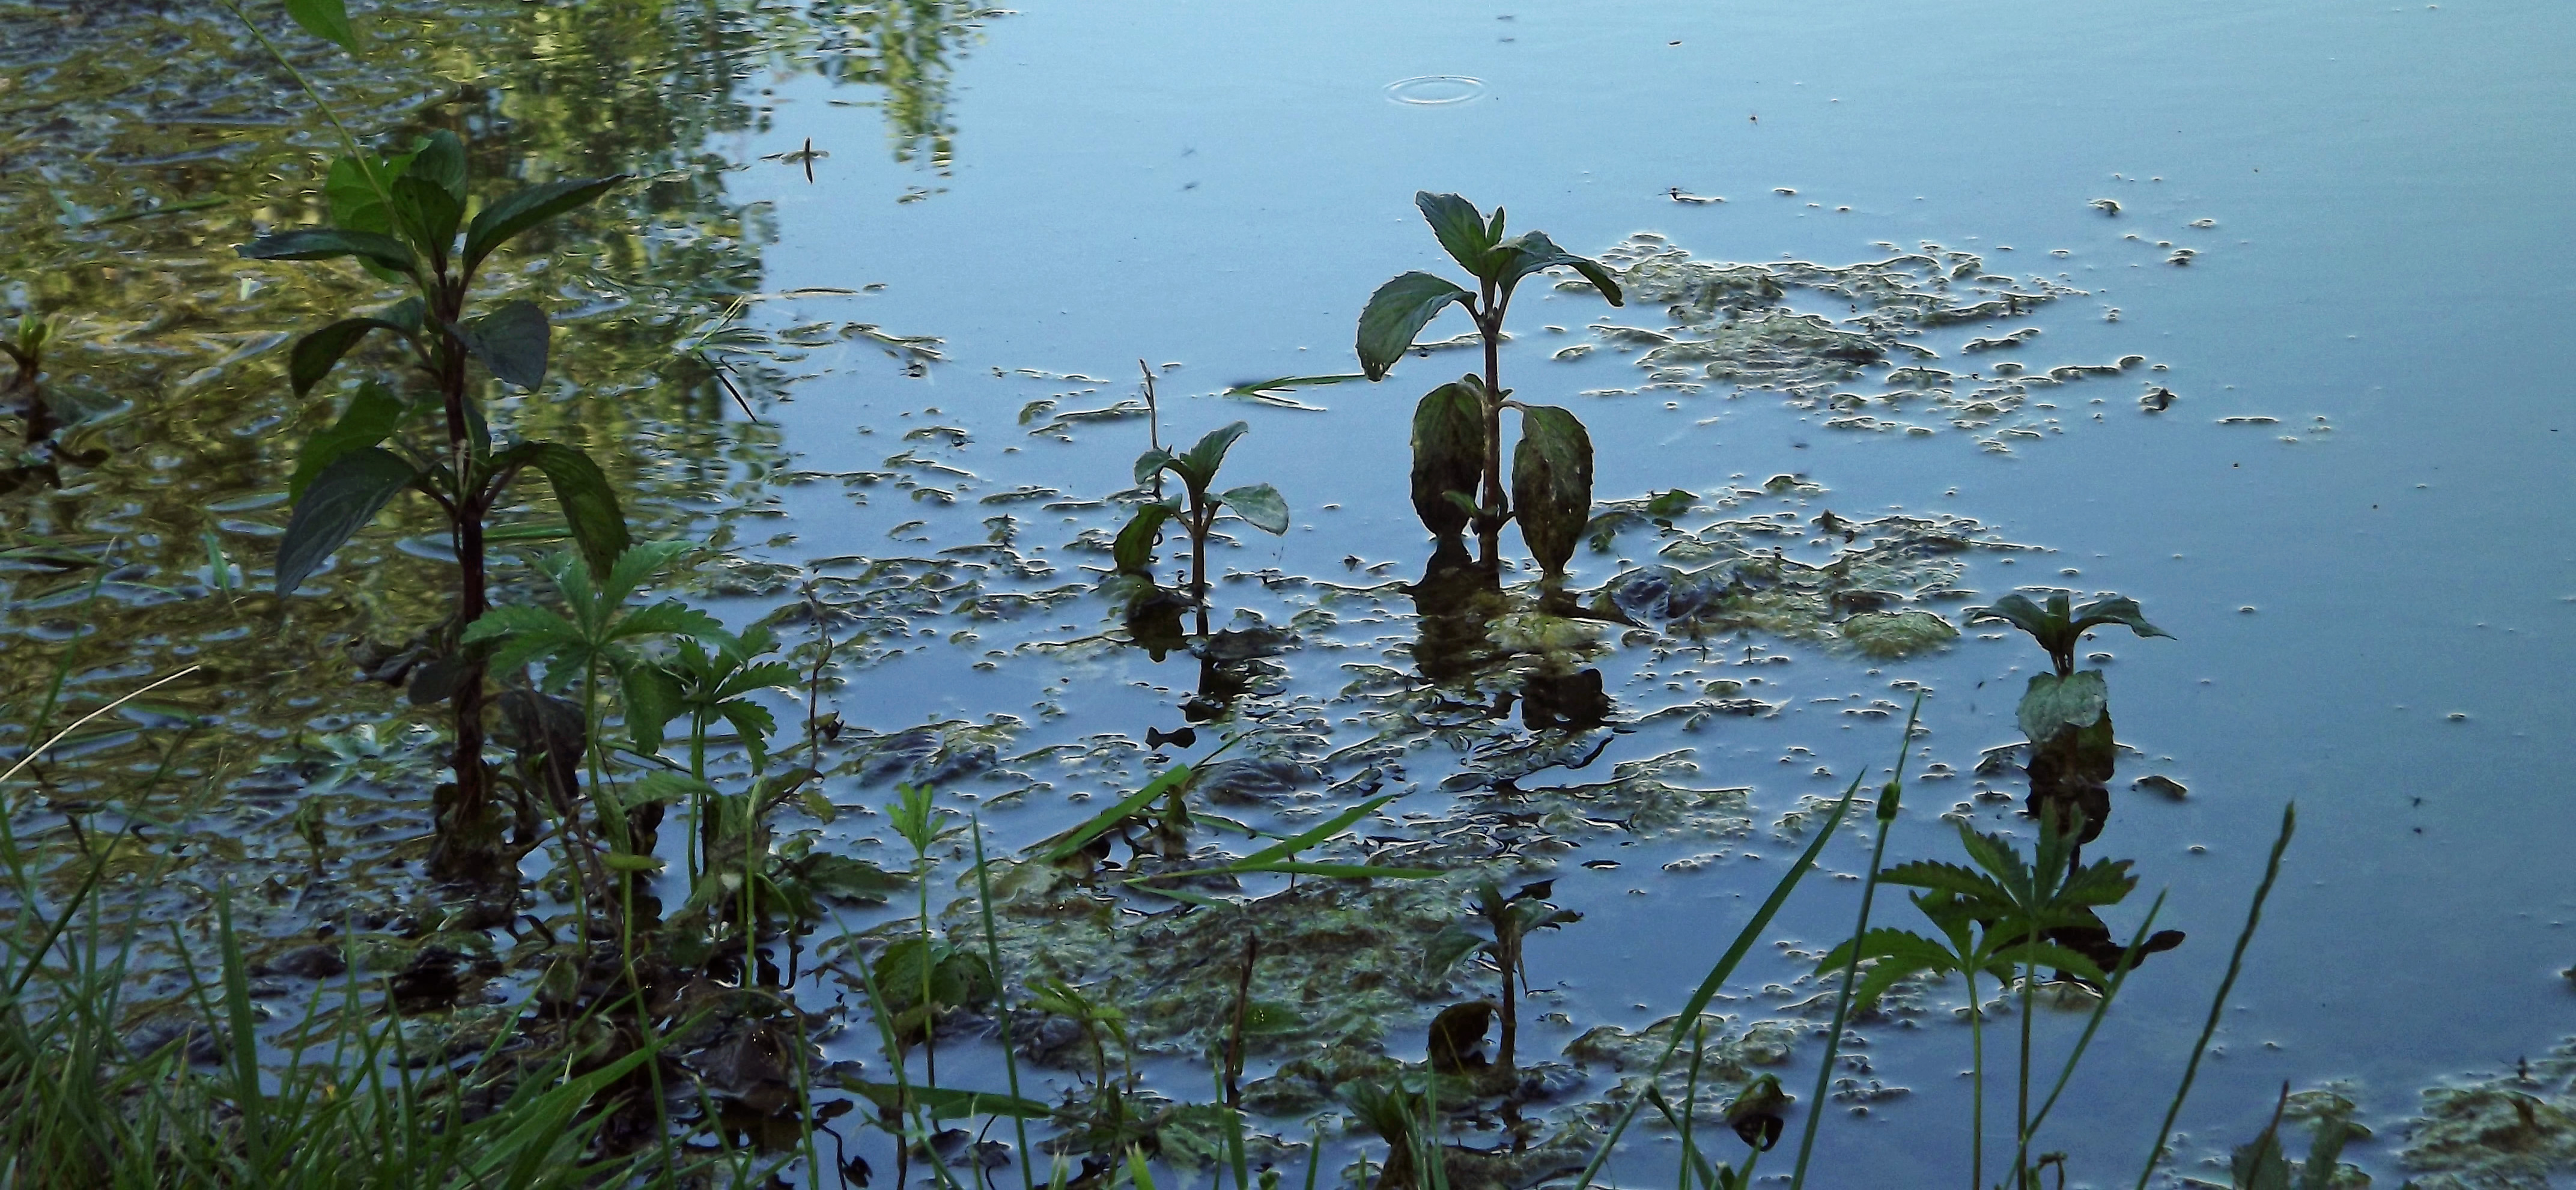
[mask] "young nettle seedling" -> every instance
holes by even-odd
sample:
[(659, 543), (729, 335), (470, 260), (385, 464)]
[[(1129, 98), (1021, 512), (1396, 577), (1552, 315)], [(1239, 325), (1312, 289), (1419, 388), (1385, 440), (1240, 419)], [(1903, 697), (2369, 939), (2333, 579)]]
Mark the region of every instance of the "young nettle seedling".
[(466, 146), (443, 130), (392, 156), (357, 152), (334, 163), (323, 186), (333, 225), (272, 233), (238, 249), (247, 259), (356, 260), (379, 279), (408, 282), (417, 293), (371, 315), (346, 317), (297, 340), (288, 363), (294, 392), (304, 396), (374, 331), (391, 333), (408, 348), (419, 386), (407, 397), (372, 381), (359, 388), (334, 425), (307, 441), (288, 484), (295, 508), (276, 557), (276, 590), (288, 595), (399, 492), (413, 490), (436, 504), (447, 518), (460, 573), (454, 614), (444, 633), (452, 651), (421, 671), (412, 691), (419, 702), (453, 700), (456, 736), (453, 797), (439, 823), (439, 869), (464, 875), (491, 866), (487, 811), (492, 780), (482, 764), (485, 663), (456, 636), (487, 611), (485, 522), (525, 469), (547, 476), (581, 557), (593, 575), (603, 579), (630, 541), (619, 504), (601, 469), (582, 450), (564, 443), (512, 440), (491, 427), (474, 369), (529, 392), (543, 384), (549, 352), (550, 320), (532, 301), (513, 300), (478, 314), (471, 299), (476, 276), (498, 248), (524, 233), (596, 200), (623, 176), (537, 184), (484, 204), (469, 219)]
[(1138, 487), (1154, 484), (1166, 471), (1182, 480), (1186, 499), (1162, 498), (1143, 503), (1113, 544), (1114, 563), (1121, 573), (1142, 575), (1147, 571), (1164, 522), (1179, 519), (1191, 542), (1191, 600), (1195, 604), (1197, 635), (1210, 635), (1207, 592), (1206, 545), (1216, 520), (1228, 514), (1272, 535), (1283, 535), (1289, 524), (1289, 510), (1279, 492), (1267, 482), (1211, 492), (1221, 465), (1234, 442), (1249, 429), (1245, 422), (1236, 422), (1207, 434), (1188, 451), (1177, 454), (1156, 446), (1138, 457), (1133, 474)]
[(2097, 838), (2110, 812), (2108, 782), (2114, 777), (2117, 747), (2107, 706), (2107, 685), (2100, 670), (2076, 671), (2074, 651), (2084, 634), (2094, 628), (2117, 623), (2141, 637), (2172, 637), (2146, 620), (2136, 600), (2107, 595), (2074, 609), (2067, 594), (2055, 593), (2043, 606), (2020, 594), (2009, 594), (1990, 607), (1970, 610), (1969, 622), (2005, 621), (2030, 634), (2050, 656), (2054, 672), (2034, 675), (2018, 706), (2018, 719), (2033, 749), (2029, 765), (2032, 789), (2027, 808), (2033, 815), (2047, 815), (2064, 831), (2082, 824), (2078, 845)]
[[(1533, 554), (1550, 575), (1561, 574), (1590, 513), (1592, 453), (1587, 433), (1568, 410), (1512, 402), (1498, 375), (1505, 316), (1518, 283), (1533, 274), (1571, 267), (1614, 306), (1625, 304), (1622, 291), (1607, 267), (1564, 251), (1540, 231), (1504, 239), (1504, 211), (1498, 207), (1489, 219), (1459, 195), (1419, 192), (1415, 200), (1442, 246), (1476, 281), (1474, 291), (1427, 272), (1407, 272), (1384, 284), (1372, 295), (1359, 320), (1356, 349), (1365, 376), (1379, 381), (1413, 346), (1420, 329), (1454, 302), (1468, 312), (1483, 347), (1484, 373), (1436, 388), (1418, 404), (1413, 425), (1413, 495), (1418, 514), (1434, 533), (1446, 538), (1473, 524), (1487, 565), (1494, 563), (1500, 527), (1517, 516)], [(1501, 412), (1508, 407), (1523, 411), (1524, 423), (1507, 494), (1502, 459)], [(1481, 494), (1466, 490), (1481, 483)]]

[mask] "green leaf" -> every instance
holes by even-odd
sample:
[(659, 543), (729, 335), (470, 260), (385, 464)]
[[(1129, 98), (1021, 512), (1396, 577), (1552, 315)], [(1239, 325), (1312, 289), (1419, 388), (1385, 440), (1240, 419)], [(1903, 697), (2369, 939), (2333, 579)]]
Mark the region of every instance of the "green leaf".
[(1587, 431), (1570, 411), (1557, 407), (1524, 408), (1522, 438), (1516, 449), (1512, 480), (1514, 505), (1525, 542), (1548, 575), (1559, 575), (1575, 552), (1591, 514), (1593, 454)]
[(1359, 319), (1356, 349), (1364, 374), (1372, 381), (1380, 380), (1410, 348), (1420, 329), (1452, 302), (1473, 305), (1473, 295), (1445, 279), (1415, 270), (1401, 275), (1380, 286), (1370, 298)]
[(1322, 844), (1395, 798), (1398, 794), (1386, 794), (1347, 808), (1321, 824), (1276, 843), (1225, 867), (1236, 870), (1287, 861), (1297, 852)]
[(2025, 942), (1998, 949), (1993, 957), (1999, 961), (2020, 965), (2051, 968), (2073, 974), (2099, 985), (2110, 978), (2089, 957), (2058, 944), (2044, 942), (2036, 943)]
[(1457, 383), (1443, 385), (1422, 397), (1414, 414), (1411, 433), (1412, 460), (1411, 497), (1419, 518), (1433, 534), (1445, 537), (1462, 532), (1476, 511), (1471, 497), (1462, 508), (1449, 497), (1476, 490), (1483, 475), (1486, 451), (1482, 382), (1470, 376)]
[(862, 860), (829, 853), (818, 853), (808, 858), (803, 867), (803, 878), (815, 891), (842, 901), (863, 904), (881, 904), (909, 882), (907, 877)]
[[(663, 571), (671, 562), (695, 547), (686, 541), (663, 541), (637, 544), (621, 552), (600, 584), (600, 599), (613, 605), (621, 605)], [(700, 613), (689, 627), (648, 629), (644, 631), (672, 631), (701, 640), (722, 640), (725, 636), (718, 622)], [(681, 607), (677, 603), (659, 606)]]
[(499, 642), (485, 659), (490, 668), (506, 672), (515, 670), (539, 658), (578, 646), (582, 642), (578, 626), (546, 609), (525, 605), (507, 605), (491, 609), (468, 626), (459, 642), (466, 645)]
[(275, 568), (277, 595), (291, 595), (316, 568), (381, 510), (391, 497), (413, 482), (417, 475), (410, 463), (382, 447), (370, 446), (345, 453), (318, 472), (297, 501), (280, 545)]
[(2114, 596), (2094, 601), (2076, 610), (2073, 626), (2077, 633), (2102, 624), (2116, 623), (2128, 626), (2140, 637), (2161, 637), (2172, 639), (2172, 635), (2146, 621), (2139, 605), (2134, 599)]
[(1217, 497), (1224, 506), (1255, 527), (1273, 535), (1284, 535), (1290, 523), (1290, 512), (1282, 496), (1271, 484), (1264, 483), (1230, 489)]
[(1192, 778), (1194, 771), (1190, 765), (1178, 764), (1161, 774), (1138, 791), (1092, 817), (1060, 839), (1040, 857), (1040, 861), (1050, 863), (1061, 861), (1080, 851), (1095, 838), (1113, 828), (1144, 807)]
[(521, 443), (506, 454), (519, 456), (518, 465), (535, 467), (546, 475), (583, 559), (594, 576), (607, 576), (618, 557), (630, 547), (630, 538), (614, 491), (598, 465), (576, 447), (550, 442)]
[(433, 260), (442, 260), (453, 241), (456, 230), (463, 217), (462, 202), (436, 181), (418, 175), (416, 171), (394, 181), (389, 189), (395, 216), (414, 244), (432, 254)]
[(353, 395), (336, 423), (307, 440), (287, 487), (290, 499), (299, 499), (315, 477), (336, 461), (352, 452), (377, 446), (397, 428), (406, 407), (379, 383), (369, 380)]
[(306, 31), (333, 43), (354, 55), (360, 53), (358, 38), (346, 12), (343, 0), (286, 0), (285, 9), (291, 20)]
[(1470, 954), (1487, 945), (1486, 939), (1461, 925), (1453, 924), (1446, 927), (1423, 946), (1420, 967), (1421, 974), (1427, 979), (1440, 979)]
[(2007, 903), (2010, 899), (2010, 893), (1992, 878), (1980, 872), (1960, 865), (1935, 861), (1914, 861), (1882, 869), (1879, 879), (1881, 883), (1915, 887), (1950, 893), (1972, 901)]
[(1179, 513), (1170, 503), (1149, 502), (1138, 507), (1135, 514), (1117, 536), (1113, 545), (1113, 562), (1117, 573), (1145, 575), (1153, 560), (1153, 553), (1162, 525)]
[(1595, 261), (1566, 252), (1541, 232), (1532, 231), (1498, 246), (1494, 252), (1498, 266), (1492, 274), (1506, 300), (1519, 281), (1531, 274), (1557, 267), (1571, 267), (1596, 287), (1613, 306), (1625, 305), (1622, 290), (1606, 268)]
[(1445, 869), (1412, 868), (1358, 864), (1311, 862), (1287, 860), (1269, 860), (1258, 862), (1245, 861), (1207, 870), (1208, 873), (1305, 875), (1325, 878), (1348, 879), (1392, 878), (1409, 879), (1424, 879), (1441, 877), (1451, 874)]
[(458, 337), (472, 355), (501, 380), (530, 391), (542, 385), (549, 353), (550, 325), (544, 312), (529, 301), (515, 300), (502, 305), (492, 313), (458, 326)]
[(1160, 448), (1154, 448), (1140, 454), (1134, 466), (1134, 479), (1137, 486), (1143, 486), (1153, 482), (1157, 474), (1175, 464), (1177, 458), (1170, 451)]
[(608, 178), (560, 181), (532, 186), (513, 193), (486, 206), (469, 224), (465, 241), (464, 270), (469, 276), (492, 251), (521, 233), (562, 214), (591, 203), (629, 176), (617, 175)]
[(2028, 739), (2036, 744), (2046, 744), (2064, 727), (2085, 728), (2099, 722), (2107, 711), (2107, 688), (2101, 672), (2087, 669), (2062, 679), (2051, 673), (2035, 674), (2018, 706), (2018, 721)]
[(324, 193), (331, 223), (340, 229), (386, 234), (393, 230), (392, 215), (384, 204), (384, 198), (368, 180), (370, 161), (381, 184), (388, 185), (401, 175), (410, 160), (410, 154), (393, 160), (353, 157), (341, 157), (333, 162), (326, 174)]
[(938, 1117), (949, 1118), (982, 1115), (1036, 1119), (1048, 1119), (1054, 1110), (1046, 1104), (1005, 1094), (913, 1085), (907, 1087), (843, 1077), (839, 1080), (842, 1089), (863, 1096), (885, 1110), (901, 1112), (914, 1105)]
[(355, 318), (338, 321), (301, 337), (293, 347), (290, 358), (290, 380), (293, 393), (300, 397), (328, 375), (345, 355), (373, 329), (401, 330), (398, 326), (375, 318)]
[(654, 856), (626, 853), (612, 853), (601, 857), (605, 866), (614, 871), (629, 872), (653, 872), (661, 870), (665, 862)]
[(1367, 379), (1356, 373), (1312, 376), (1286, 376), (1232, 385), (1219, 395), (1259, 398), (1300, 388), (1325, 386)]
[(629, 809), (650, 804), (672, 804), (697, 798), (717, 796), (717, 791), (710, 785), (686, 773), (664, 770), (649, 772), (628, 787), (624, 800)]
[(1177, 459), (1185, 479), (1190, 481), (1194, 488), (1202, 489), (1211, 484), (1235, 441), (1248, 431), (1248, 423), (1238, 421), (1208, 433)]
[(1485, 275), (1486, 255), (1494, 245), (1485, 217), (1468, 201), (1455, 194), (1433, 194), (1426, 191), (1417, 193), (1414, 200), (1442, 246), (1451, 258), (1472, 274), (1481, 277)]
[(236, 248), (238, 255), (248, 259), (321, 260), (356, 256), (400, 273), (413, 274), (417, 265), (410, 248), (390, 236), (371, 232), (332, 228), (309, 228), (268, 235)]
[[(440, 188), (461, 208), (466, 200), (467, 153), (463, 141), (452, 131), (440, 129), (418, 140), (403, 176), (409, 178), (419, 178)], [(443, 241), (455, 233), (452, 226), (439, 238)]]
[(636, 752), (649, 756), (656, 755), (661, 751), (666, 725), (681, 711), (682, 693), (678, 677), (659, 665), (637, 660), (621, 667), (620, 688), (626, 730)]
[(665, 601), (636, 610), (619, 621), (611, 634), (615, 639), (628, 639), (656, 635), (701, 637), (722, 631), (721, 622), (705, 612), (676, 601)]

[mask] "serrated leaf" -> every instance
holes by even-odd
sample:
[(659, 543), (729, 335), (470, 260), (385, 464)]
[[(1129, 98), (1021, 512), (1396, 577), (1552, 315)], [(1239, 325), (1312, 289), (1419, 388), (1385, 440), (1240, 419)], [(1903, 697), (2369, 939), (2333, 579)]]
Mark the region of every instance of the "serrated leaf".
[(416, 270), (416, 259), (408, 247), (389, 235), (337, 228), (309, 228), (268, 235), (236, 248), (238, 255), (250, 259), (321, 260), (355, 256), (407, 275)]
[(1360, 317), (1355, 347), (1364, 374), (1372, 381), (1382, 379), (1397, 360), (1402, 358), (1423, 326), (1452, 302), (1472, 304), (1473, 295), (1443, 278), (1417, 271), (1404, 273), (1380, 286), (1371, 296)]
[(2063, 728), (2087, 728), (2101, 721), (2107, 710), (2107, 687), (2100, 671), (2087, 670), (2062, 678), (2052, 673), (2034, 674), (2017, 709), (2018, 722), (2028, 739), (2036, 744), (2046, 744)]
[(346, 453), (320, 470), (300, 496), (280, 543), (275, 569), (277, 594), (281, 597), (292, 594), (315, 569), (381, 510), (392, 497), (415, 480), (413, 465), (383, 448), (370, 446)]
[(1273, 535), (1283, 535), (1290, 525), (1290, 511), (1280, 493), (1271, 484), (1263, 483), (1230, 489), (1219, 496), (1220, 502), (1238, 516), (1255, 527)]
[(289, 499), (299, 499), (312, 480), (331, 464), (357, 450), (377, 446), (397, 429), (406, 407), (381, 385), (370, 380), (355, 393), (335, 423), (307, 440), (288, 483)]
[(1467, 200), (1457, 194), (1435, 194), (1425, 191), (1416, 193), (1415, 201), (1441, 245), (1451, 258), (1472, 274), (1482, 276), (1486, 255), (1494, 245), (1484, 216)]
[(681, 712), (683, 695), (678, 677), (659, 665), (639, 659), (620, 668), (620, 694), (626, 729), (636, 752), (647, 756), (658, 755), (662, 748), (667, 724)]
[(464, 270), (470, 276), (493, 250), (525, 231), (569, 211), (589, 204), (629, 177), (621, 174), (607, 178), (551, 182), (522, 189), (487, 205), (469, 224), (465, 239)]
[(500, 379), (522, 389), (532, 390), (542, 385), (550, 349), (550, 324), (544, 312), (529, 301), (515, 300), (504, 304), (491, 313), (458, 326), (457, 335), (470, 354)]
[(358, 36), (347, 14), (343, 0), (285, 0), (285, 9), (291, 20), (306, 31), (333, 43), (354, 55), (360, 52)]

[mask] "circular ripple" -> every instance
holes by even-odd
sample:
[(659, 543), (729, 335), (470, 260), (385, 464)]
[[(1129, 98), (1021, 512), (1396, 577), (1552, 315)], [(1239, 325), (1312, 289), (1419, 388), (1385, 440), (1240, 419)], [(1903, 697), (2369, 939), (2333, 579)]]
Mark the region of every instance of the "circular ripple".
[(1437, 75), (1402, 79), (1387, 85), (1385, 91), (1391, 101), (1410, 105), (1429, 106), (1458, 104), (1478, 98), (1485, 93), (1486, 85), (1482, 80), (1467, 76)]

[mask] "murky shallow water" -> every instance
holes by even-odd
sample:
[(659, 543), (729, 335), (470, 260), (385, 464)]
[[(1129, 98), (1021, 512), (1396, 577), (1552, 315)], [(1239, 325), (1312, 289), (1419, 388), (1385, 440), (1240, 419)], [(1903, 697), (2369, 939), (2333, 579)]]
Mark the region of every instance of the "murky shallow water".
[[(1941, 246), (2032, 287), (2079, 290), (2021, 316), (1929, 330), (1950, 395), (1836, 408), (1832, 395), (1914, 391), (1874, 370), (1803, 399), (1711, 378), (1661, 378), (1594, 323), (1668, 334), (1655, 303), (1613, 311), (1583, 293), (1521, 303), (1505, 371), (1525, 396), (1575, 407), (1599, 444), (1604, 501), (1682, 487), (1709, 500), (1784, 473), (1812, 483), (1686, 523), (1770, 513), (1965, 517), (2040, 554), (1971, 551), (1951, 586), (1990, 598), (2022, 583), (2122, 591), (2180, 639), (2106, 642), (2128, 757), (2113, 789), (2152, 771), (2190, 786), (2182, 803), (2126, 793), (2107, 837), (2194, 938), (2132, 983), (2054, 1127), (2082, 1170), (2107, 1178), (2139, 1157), (2220, 969), (2281, 800), (2299, 798), (2304, 828), (2183, 1129), (2207, 1153), (2257, 1130), (2278, 1084), (2345, 1079), (2384, 1139), (2353, 1156), (2384, 1171), (2420, 1088), (2538, 1056), (2570, 1031), (2566, 784), (2574, 573), (2564, 544), (2571, 438), (2554, 357), (2533, 349), (2566, 282), (2567, 89), (2555, 79), (2576, 23), (2539, 5), (2360, 10), (2318, 5), (2088, 17), (2037, 7), (1927, 17), (1901, 8), (1628, 9), (1616, 19), (1470, 8), (1205, 14), (1170, 5), (1024, 12), (986, 23), (944, 103), (747, 58), (721, 118), (653, 122), (641, 154), (742, 167), (672, 208), (746, 213), (719, 263), (641, 254), (674, 295), (876, 285), (881, 291), (760, 302), (761, 326), (824, 328), (778, 373), (777, 436), (720, 473), (687, 473), (706, 413), (664, 413), (677, 490), (725, 507), (753, 556), (842, 576), (882, 627), (836, 704), (858, 732), (837, 800), (873, 804), (903, 767), (869, 764), (860, 744), (927, 720), (1009, 724), (992, 767), (1046, 781), (992, 812), (1006, 838), (1039, 838), (1142, 779), (1144, 730), (1176, 728), (1196, 667), (1078, 643), (1110, 627), (1077, 535), (1116, 524), (1095, 501), (1128, 487), (1142, 419), (1069, 419), (1132, 397), (1138, 357), (1158, 366), (1168, 436), (1250, 420), (1228, 472), (1277, 484), (1296, 515), (1291, 533), (1224, 551), (1220, 608), (1251, 607), (1304, 638), (1250, 701), (1305, 764), (1368, 739), (1391, 687), (1348, 665), (1400, 667), (1426, 544), (1406, 502), (1404, 436), (1413, 398), (1466, 356), (1408, 360), (1389, 383), (1298, 391), (1319, 413), (1202, 396), (1246, 379), (1344, 371), (1352, 317), (1377, 281), (1439, 262), (1407, 199), (1416, 188), (1456, 190), (1589, 253), (1647, 231), (1696, 260), (1852, 265)], [(1867, 713), (1927, 686), (1925, 756), (1966, 774), (1982, 749), (2017, 739), (2010, 710), (2034, 651), (1972, 631), (1948, 652), (1884, 664), (1794, 640), (1671, 658), (1640, 642), (1601, 662), (1625, 732), (1569, 784), (1692, 747), (1690, 788), (1747, 790), (1740, 838), (1588, 838), (1559, 858), (1558, 899), (1587, 920), (1532, 942), (1533, 980), (1556, 985), (1568, 1023), (1526, 1025), (1525, 1053), (1552, 1053), (1598, 1023), (1639, 1028), (1674, 1008), (1787, 854), (1773, 823), (1887, 757), (1895, 723)], [(1917, 1093), (1829, 1125), (1836, 1180), (1919, 1181), (1956, 1175), (1965, 1031), (1926, 1022), (1911, 1036), (1871, 1028), (1870, 1077)], [(160, 526), (164, 586), (209, 508), (272, 489), (289, 447), (271, 442), (266, 465), (173, 465), (212, 487), (80, 526), (84, 541)], [(1397, 811), (1443, 814), (1457, 758), (1434, 746), (1374, 766)], [(2031, 374), (2138, 356), (2131, 371), (2027, 389), (1971, 430), (1951, 423), (2006, 359)], [(1949, 854), (1937, 811), (1972, 801), (1966, 778), (1918, 784), (1892, 853)], [(1820, 880), (1774, 932), (1810, 954), (1848, 927), (1848, 891)], [(1757, 677), (1769, 717), (1654, 715), (1712, 697), (1699, 683)], [(1438, 75), (1482, 80), (1467, 102), (1388, 103), (1388, 84)], [(1648, 530), (1576, 559), (1578, 584), (1597, 585), (1656, 543)], [(228, 437), (255, 444), (274, 432), (251, 360)], [(838, 332), (852, 321), (945, 339), (941, 363)], [(1315, 793), (1370, 766), (1345, 758), (1243, 795)], [(501, 112), (569, 87), (491, 67)], [(226, 334), (272, 335), (303, 310), (212, 311)], [(344, 623), (425, 618), (392, 581)], [(187, 590), (113, 638), (181, 634), (167, 617), (210, 601)], [(997, 600), (992, 620), (927, 621), (962, 605), (961, 580)], [(592, 376), (651, 373), (646, 336)], [(43, 616), (21, 578), (12, 623), (41, 641)], [(990, 799), (1027, 782), (984, 774), (946, 787)], [(713, 312), (678, 295), (653, 304), (664, 326)], [(718, 601), (738, 621), (787, 601), (777, 593)], [(13, 689), (53, 660), (13, 643)], [(1722, 1011), (1785, 1018), (1787, 1002), (1755, 994)], [(1736, 984), (1787, 983), (1796, 965), (1778, 957)], [(2037, 337), (1969, 355), (1965, 345), (2030, 326)], [(2161, 415), (2136, 404), (2149, 382), (2179, 394)], [(1827, 854), (1838, 872), (1865, 861), (1857, 836)], [(952, 554), (1010, 529), (1014, 553)], [(120, 319), (147, 299), (82, 292)], [(1795, 308), (1848, 317), (1813, 290), (1791, 292)], [(1389, 1040), (1417, 1052), (1427, 1004)], [(167, 668), (137, 656), (97, 682)], [(262, 672), (297, 668), (292, 637)]]

